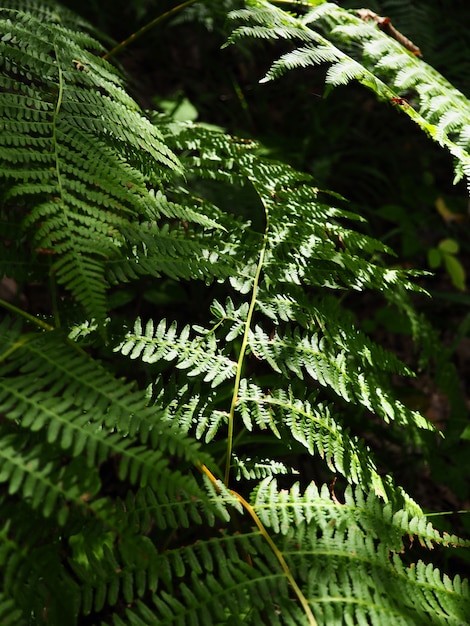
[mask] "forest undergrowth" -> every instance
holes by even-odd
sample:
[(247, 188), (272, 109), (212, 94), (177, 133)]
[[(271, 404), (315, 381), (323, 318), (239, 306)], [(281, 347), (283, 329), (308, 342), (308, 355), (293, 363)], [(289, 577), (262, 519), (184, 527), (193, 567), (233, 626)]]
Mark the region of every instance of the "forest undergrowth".
[(466, 8), (444, 11), (440, 2), (383, 1), (357, 7), (348, 2), (232, 0), (148, 3), (0, 1), (0, 196), (0, 504), (4, 523), (0, 531), (0, 622), (13, 625), (314, 624), (466, 624), (470, 613), (469, 364), (470, 345), (468, 207), (470, 165), (467, 57), (435, 25), (442, 19), (464, 45)]

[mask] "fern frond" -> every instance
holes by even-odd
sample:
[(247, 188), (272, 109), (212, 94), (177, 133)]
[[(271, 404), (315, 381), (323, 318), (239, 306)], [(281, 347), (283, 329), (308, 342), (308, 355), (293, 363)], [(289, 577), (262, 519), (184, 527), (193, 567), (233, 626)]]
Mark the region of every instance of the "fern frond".
[(234, 454), (233, 465), (236, 470), (236, 480), (241, 480), (242, 477), (247, 480), (259, 480), (264, 478), (282, 474), (299, 474), (296, 470), (289, 468), (283, 463), (269, 459), (253, 459), (249, 457), (239, 458)]
[(198, 338), (189, 340), (190, 329), (187, 325), (178, 335), (176, 325), (172, 324), (168, 327), (163, 319), (155, 329), (151, 319), (147, 324), (145, 330), (142, 329), (141, 322), (137, 320), (133, 333), (127, 333), (125, 340), (114, 349), (133, 359), (141, 357), (142, 361), (149, 363), (165, 360), (170, 361), (177, 359), (176, 368), (187, 370), (187, 375), (192, 377), (204, 375), (203, 381), (210, 383), (214, 387), (234, 376), (236, 364), (229, 358), (217, 352), (217, 342), (214, 334), (208, 332)]
[(265, 359), (275, 371), (281, 373), (287, 378), (292, 374), (302, 380), (305, 372), (323, 386), (329, 387), (348, 402), (355, 401), (376, 412), (387, 422), (394, 419), (409, 426), (413, 424), (425, 429), (433, 430), (433, 426), (419, 413), (408, 409), (388, 394), (383, 383), (378, 376), (371, 373), (366, 374), (358, 363), (353, 364), (352, 354), (336, 349), (325, 336), (314, 335), (302, 335), (296, 328), (292, 331), (286, 329), (282, 335), (275, 334), (270, 337), (260, 327), (256, 327), (250, 339), (250, 345), (256, 357)]
[(259, 38), (282, 38), (289, 39), (304, 38), (307, 42), (310, 38), (304, 31), (301, 25), (287, 12), (273, 10), (271, 5), (258, 3), (245, 9), (231, 11), (229, 16), (233, 19), (248, 22), (252, 22), (257, 25), (253, 27), (247, 26), (243, 26), (234, 31), (228, 39), (225, 45), (229, 45), (235, 42), (242, 37), (251, 36)]
[(25, 438), (13, 434), (3, 438), (0, 444), (0, 455), (1, 461), (0, 482), (8, 482), (8, 490), (10, 494), (21, 493), (23, 499), (33, 509), (40, 509), (43, 516), (47, 518), (54, 512), (57, 517), (59, 524), (64, 525), (68, 515), (68, 501), (79, 501), (83, 494), (89, 494), (91, 498), (97, 493), (99, 486), (97, 472), (89, 469), (84, 459), (78, 459), (68, 465), (64, 466), (57, 454), (51, 454), (48, 460), (46, 456), (44, 448), (41, 444), (31, 445), (25, 450)]
[(370, 486), (377, 495), (387, 499), (385, 487), (368, 449), (356, 438), (352, 438), (333, 416), (333, 408), (318, 398), (317, 393), (304, 400), (293, 394), (292, 389), (282, 390), (271, 390), (266, 394), (257, 386), (244, 380), (241, 385), (237, 408), (247, 429), (251, 432), (255, 424), (261, 429), (269, 428), (282, 441), (282, 433), (286, 427), (293, 438), (304, 446), (312, 456), (318, 453), (326, 462), (330, 469), (343, 475), (352, 483)]
[(92, 24), (73, 11), (53, 0), (2, 0), (2, 8), (18, 11), (31, 14), (37, 19), (43, 22), (58, 24), (71, 29), (76, 29), (100, 38), (105, 37), (104, 33), (94, 28)]
[[(64, 620), (74, 623), (78, 611), (77, 600), (77, 585), (67, 574), (62, 566), (57, 552), (48, 541), (52, 528), (57, 528), (57, 522), (44, 518), (41, 524), (36, 523), (38, 519), (32, 510), (19, 499), (15, 502), (2, 500), (2, 513), (3, 525), (0, 537), (0, 562), (2, 566), (2, 593), (11, 600), (10, 604), (13, 614), (18, 615), (18, 624), (29, 623), (38, 616), (41, 621), (45, 605), (49, 607), (48, 618), (54, 620)], [(53, 603), (49, 601), (56, 593), (57, 597)], [(48, 573), (44, 578), (44, 571)]]
[[(13, 335), (8, 339), (12, 347), (4, 353), (8, 358), (0, 369), (0, 409), (6, 417), (22, 428), (42, 435), (44, 444), (56, 446), (56, 451), (65, 450), (73, 457), (83, 457), (89, 467), (95, 466), (111, 456), (120, 456), (119, 473), (122, 480), (127, 479), (133, 483), (156, 485), (159, 480), (172, 482), (162, 453), (165, 449), (171, 454), (179, 454), (195, 464), (201, 457), (189, 439), (185, 444), (180, 432), (160, 419), (158, 410), (147, 410), (145, 394), (131, 390), (131, 386), (114, 378), (102, 367), (61, 341), (59, 335), (54, 339), (52, 334), (22, 337)], [(29, 493), (31, 488), (30, 481), (36, 480), (35, 463), (25, 462), (16, 469), (18, 484)], [(17, 368), (21, 368), (22, 376), (11, 377)]]
[(10, 598), (5, 596), (5, 594), (1, 594), (0, 599), (0, 618), (5, 626), (27, 626), (27, 621), (21, 610), (16, 606), (14, 601)]
[(118, 515), (121, 519), (122, 524), (130, 524), (144, 534), (154, 525), (161, 530), (183, 528), (189, 528), (193, 525), (200, 525), (207, 524), (212, 528), (216, 520), (215, 511), (207, 500), (188, 495), (184, 498), (181, 494), (177, 500), (171, 498), (170, 494), (155, 490), (148, 486), (134, 492), (129, 492), (121, 505)]
[[(457, 576), (451, 580), (430, 564), (419, 561), (416, 565), (406, 566), (399, 556), (403, 549), (403, 536), (412, 535), (414, 527), (421, 542), (429, 547), (435, 539), (438, 543), (448, 541), (428, 525), (423, 517), (414, 523), (401, 516), (395, 517), (389, 507), (385, 507), (370, 493), (366, 501), (357, 489), (355, 496), (347, 491), (344, 505), (333, 501), (326, 486), (320, 491), (311, 483), (302, 498), (297, 485), (290, 492), (278, 491), (274, 481), (267, 479), (261, 483), (254, 502), (255, 509), (267, 528), (286, 536), (283, 552), (293, 571), (305, 581), (315, 616), (319, 624), (341, 624), (346, 617), (353, 623), (370, 622), (377, 624), (425, 624), (429, 615), (434, 615), (441, 623), (461, 624), (470, 607), (470, 596), (468, 585)], [(360, 571), (366, 577), (372, 576), (374, 582), (369, 586), (358, 584)], [(408, 587), (413, 589), (412, 600), (405, 591)], [(340, 588), (344, 590), (339, 599), (336, 591)], [(329, 601), (333, 596), (337, 598), (338, 604)], [(386, 525), (390, 532), (383, 532)]]
[[(390, 389), (390, 378), (413, 375), (410, 369), (367, 337), (342, 296), (373, 290), (406, 313), (412, 309), (406, 293), (415, 290), (414, 273), (388, 268), (383, 260), (392, 250), (360, 231), (363, 218), (344, 208), (345, 200), (318, 190), (312, 177), (266, 157), (255, 141), (239, 139), (196, 125), (146, 117), (127, 93), (119, 73), (99, 56), (105, 51), (91, 28), (51, 2), (21, 1), (0, 9), (0, 89), (2, 185), (0, 275), (60, 287), (54, 307), (57, 328), (8, 302), (0, 302), (12, 317), (0, 318), (0, 502), (3, 524), (0, 533), (0, 621), (33, 624), (216, 624), (394, 624), (462, 624), (470, 611), (468, 583), (442, 574), (427, 559), (429, 549), (469, 548), (466, 541), (437, 531), (411, 497), (379, 470), (372, 451), (348, 430), (349, 418), (370, 410), (405, 440), (432, 426), (418, 413), (398, 402)], [(420, 94), (422, 110), (402, 108), (438, 141), (465, 158), (468, 133), (462, 127), (457, 94), (445, 89), (435, 102), (435, 89), (421, 81), (413, 56), (352, 13), (323, 2), (300, 18), (260, 0), (233, 14), (246, 23), (231, 38), (249, 35), (301, 44), (274, 64), (268, 79), (294, 68), (329, 62), (328, 81), (339, 84), (358, 79), (385, 100), (406, 86)], [(107, 311), (106, 288), (139, 278), (164, 276), (214, 285), (194, 313), (199, 323), (179, 324), (159, 307), (125, 323)], [(311, 456), (320, 476), (340, 475), (341, 494), (334, 487), (292, 484), (297, 461)], [(60, 319), (68, 294), (85, 309), (73, 321)], [(230, 486), (231, 468), (242, 486), (244, 497)], [(202, 323), (201, 308), (209, 301), (212, 320)], [(105, 317), (109, 314), (112, 342), (104, 342)], [(420, 318), (409, 312), (416, 333)]]
[(181, 169), (177, 159), (166, 146), (158, 129), (147, 120), (124, 90), (119, 76), (111, 66), (96, 55), (103, 48), (96, 40), (80, 31), (70, 29), (56, 20), (42, 22), (29, 12), (1, 9), (0, 24), (5, 35), (0, 42), (0, 109), (4, 126), (0, 144), (3, 179), (6, 183), (6, 215), (16, 215), (18, 203), (28, 201), (30, 208), (24, 216), (23, 227), (33, 234), (35, 251), (23, 251), (31, 264), (45, 251), (52, 255), (52, 272), (94, 318), (103, 321), (106, 315), (104, 294), (106, 287), (105, 263), (122, 257), (127, 221), (149, 215), (149, 206), (158, 214), (157, 200), (148, 193), (147, 185), (156, 185)]
[(194, 378), (187, 379), (183, 370), (180, 374), (168, 377), (166, 372), (157, 376), (155, 381), (150, 386), (148, 392), (156, 406), (162, 407), (162, 418), (181, 429), (185, 433), (189, 433), (198, 440), (202, 439), (207, 443), (211, 442), (223, 426), (227, 424), (228, 416), (228, 411), (221, 409), (220, 404), (221, 398), (228, 398), (231, 390), (230, 381), (225, 385), (210, 388), (199, 380)]
[[(364, 623), (385, 624), (424, 624), (430, 614), (434, 614), (440, 623), (462, 624), (469, 607), (470, 597), (468, 587), (458, 576), (451, 580), (421, 560), (410, 567), (401, 558), (406, 536), (416, 536), (426, 547), (448, 541), (428, 525), (424, 516), (413, 519), (398, 515), (370, 494), (366, 498), (359, 488), (355, 493), (346, 491), (344, 504), (333, 501), (327, 488), (317, 489), (312, 483), (303, 494), (297, 484), (289, 491), (279, 491), (271, 478), (260, 483), (253, 500), (253, 505), (264, 526), (268, 530), (303, 590), (318, 624)], [(233, 623), (259, 623), (268, 619), (272, 624), (305, 623), (305, 617), (290, 591), (283, 573), (263, 537), (257, 530), (208, 538), (152, 557), (149, 572), (136, 581), (124, 582), (132, 574), (130, 568), (119, 582), (111, 582), (121, 570), (121, 556), (116, 551), (105, 556), (108, 584), (95, 598), (93, 586), (88, 583), (90, 600), (98, 609), (105, 594), (114, 595), (116, 585), (125, 584), (128, 590), (122, 590), (129, 603), (135, 598), (134, 606), (121, 615), (116, 623), (129, 624), (193, 623), (203, 624), (229, 621)], [(153, 552), (143, 542), (132, 560), (136, 563)], [(152, 590), (150, 605), (140, 600), (145, 588)], [(409, 588), (414, 590), (412, 598), (405, 592)], [(89, 566), (95, 564), (95, 559), (90, 555)], [(81, 579), (88, 567), (81, 572), (76, 568)]]
[[(165, 275), (176, 280), (185, 279), (202, 280), (206, 282), (210, 282), (215, 279), (225, 279), (234, 274), (234, 270), (229, 261), (229, 255), (217, 250), (217, 237), (212, 233), (213, 250), (208, 247), (211, 239), (210, 232), (205, 236), (196, 237), (189, 227), (186, 233), (175, 230), (170, 230), (168, 226), (158, 227), (152, 224), (142, 226), (138, 225), (126, 226), (122, 232), (126, 235), (128, 250), (127, 257), (104, 261), (107, 280), (112, 284), (120, 284), (142, 276), (158, 277)], [(221, 243), (220, 249), (224, 248)]]
[[(446, 149), (457, 159), (456, 174), (457, 178), (463, 173), (467, 178), (470, 173), (470, 154), (467, 136), (464, 131), (470, 124), (470, 106), (464, 95), (455, 88), (438, 72), (372, 24), (366, 23), (354, 14), (329, 3), (313, 8), (303, 17), (292, 16), (263, 0), (251, 0), (253, 11), (237, 12), (233, 16), (246, 21), (257, 20), (258, 12), (270, 12), (272, 20), (287, 24), (284, 34), (281, 26), (273, 33), (272, 38), (298, 39), (303, 42), (308, 41), (309, 45), (286, 54), (276, 61), (263, 80), (271, 80), (291, 69), (328, 62), (327, 83), (334, 85), (341, 85), (357, 80), (377, 95), (380, 100), (392, 101), (411, 90), (419, 100), (419, 109), (409, 105), (400, 107), (424, 132)], [(243, 36), (255, 35), (245, 26), (234, 30), (233, 40)], [(327, 33), (323, 36), (309, 27), (323, 28)], [(337, 46), (349, 49), (354, 46), (354, 54), (349, 54)], [(451, 127), (446, 123), (451, 115), (452, 119)], [(250, 28), (254, 32), (259, 27), (255, 26)], [(274, 14), (281, 13), (282, 17)]]
[[(333, 38), (344, 33), (351, 40), (363, 47), (365, 64), (376, 76), (379, 81), (383, 80), (388, 87), (400, 93), (411, 93), (419, 99), (419, 115), (415, 115), (412, 107), (404, 107), (403, 111), (416, 121), (421, 128), (450, 150), (452, 154), (461, 160), (467, 170), (469, 147), (462, 135), (462, 129), (467, 128), (470, 117), (470, 106), (465, 96), (434, 69), (415, 56), (409, 53), (396, 41), (388, 37), (378, 29), (372, 27), (366, 38), (362, 32), (363, 26), (355, 16), (347, 17), (333, 9), (330, 16), (337, 26), (330, 31)], [(464, 150), (454, 147), (454, 143)], [(452, 117), (452, 124), (447, 122)]]

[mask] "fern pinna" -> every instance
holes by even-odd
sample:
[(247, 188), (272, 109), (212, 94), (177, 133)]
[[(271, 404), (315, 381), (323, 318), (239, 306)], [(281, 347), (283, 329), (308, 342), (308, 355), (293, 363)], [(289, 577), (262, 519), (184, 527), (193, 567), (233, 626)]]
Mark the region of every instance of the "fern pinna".
[[(377, 467), (372, 451), (348, 425), (352, 414), (384, 422), (405, 440), (427, 445), (423, 434), (434, 429), (424, 417), (397, 401), (389, 383), (391, 376), (413, 376), (403, 363), (370, 340), (359, 328), (343, 300), (345, 294), (376, 291), (412, 316), (407, 291), (414, 290), (413, 273), (387, 267), (388, 248), (360, 231), (360, 219), (332, 194), (318, 189), (310, 176), (263, 157), (258, 144), (199, 126), (149, 118), (139, 110), (87, 26), (59, 6), (24, 2), (2, 10), (1, 94), (3, 131), (1, 140), (2, 218), (1, 272), (21, 286), (36, 281), (50, 296), (41, 314), (20, 309), (21, 301), (1, 301), (5, 314), (1, 320), (0, 391), (1, 566), (0, 615), (4, 624), (345, 624), (464, 624), (470, 611), (467, 581), (438, 571), (425, 549), (465, 547), (466, 541), (434, 529), (417, 503)], [(122, 286), (145, 276), (158, 290), (181, 279), (207, 294), (206, 321), (141, 317), (123, 327), (115, 305)], [(266, 3), (257, 3), (259, 24), (281, 14)], [(310, 468), (297, 478), (301, 461)]]

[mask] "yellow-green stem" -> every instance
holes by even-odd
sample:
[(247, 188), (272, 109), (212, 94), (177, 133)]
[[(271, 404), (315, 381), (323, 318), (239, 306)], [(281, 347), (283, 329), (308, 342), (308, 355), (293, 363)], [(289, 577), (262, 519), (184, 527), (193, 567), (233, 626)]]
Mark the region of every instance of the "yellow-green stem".
[[(286, 561), (282, 553), (278, 548), (261, 521), (253, 507), (239, 494), (230, 488), (230, 493), (239, 501), (252, 518), (263, 537), (266, 541), (279, 562), (285, 575), (297, 596), (307, 617), (309, 626), (318, 626), (308, 602), (294, 578)], [(217, 490), (217, 480), (204, 464), (198, 467), (209, 479)]]
[(304, 7), (309, 7), (311, 8), (325, 3), (329, 0), (270, 0), (274, 4), (280, 4), (297, 5)]
[(0, 299), (0, 306), (8, 310), (16, 315), (20, 316), (44, 330), (53, 331), (54, 327), (39, 319), (30, 314), (29, 313), (2, 299)]
[(234, 427), (234, 416), (235, 408), (238, 398), (238, 394), (245, 355), (248, 344), (248, 338), (257, 296), (259, 281), (264, 262), (264, 258), (268, 239), (269, 219), (268, 213), (265, 207), (266, 219), (266, 225), (263, 242), (255, 275), (254, 280), (250, 305), (245, 324), (245, 328), (237, 364), (236, 373), (228, 421), (227, 446), (224, 482), (228, 487), (231, 463)]
[(194, 3), (199, 0), (188, 0), (160, 15), (136, 32), (132, 34), (126, 39), (121, 42), (110, 51), (102, 56), (103, 59), (108, 59), (118, 53), (122, 49), (132, 43), (138, 38), (144, 34), (160, 22), (169, 17), (173, 14)]

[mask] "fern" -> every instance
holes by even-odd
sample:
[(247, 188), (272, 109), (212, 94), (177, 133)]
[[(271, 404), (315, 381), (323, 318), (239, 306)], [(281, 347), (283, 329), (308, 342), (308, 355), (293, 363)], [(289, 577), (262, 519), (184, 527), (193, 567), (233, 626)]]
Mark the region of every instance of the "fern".
[(228, 378), (233, 377), (236, 365), (233, 361), (223, 355), (217, 353), (217, 347), (214, 335), (207, 333), (207, 340), (203, 337), (189, 341), (189, 327), (185, 328), (179, 336), (176, 335), (176, 329), (175, 324), (166, 329), (164, 321), (160, 323), (154, 333), (152, 320), (147, 325), (143, 336), (140, 323), (138, 320), (134, 333), (127, 335), (124, 343), (116, 348), (126, 355), (129, 354), (132, 359), (141, 357), (142, 361), (149, 363), (163, 360), (171, 361), (177, 358), (176, 368), (188, 370), (188, 376), (195, 376), (204, 373), (204, 382), (210, 382), (212, 386), (216, 386)]
[[(255, 26), (241, 26), (232, 34), (231, 43), (245, 36), (259, 36), (258, 21), (270, 19), (275, 26), (264, 31), (267, 39), (297, 39), (307, 44), (286, 54), (274, 63), (263, 80), (271, 80), (295, 68), (330, 63), (326, 78), (327, 84), (334, 86), (343, 85), (356, 80), (372, 91), (382, 100), (392, 102), (410, 96), (411, 104), (405, 101), (400, 107), (429, 137), (447, 149), (456, 160), (456, 180), (470, 175), (470, 162), (467, 132), (470, 111), (467, 98), (440, 74), (374, 25), (364, 21), (352, 11), (346, 11), (330, 3), (322, 3), (299, 18), (260, 0), (254, 0), (249, 10), (234, 11), (231, 16), (244, 21), (255, 22)], [(309, 25), (320, 27), (328, 32), (326, 37), (314, 30)], [(342, 48), (353, 51), (349, 55)]]
[[(159, 216), (175, 217), (175, 210), (159, 189), (161, 183), (182, 170), (178, 160), (168, 148), (156, 126), (150, 123), (125, 91), (122, 80), (112, 66), (97, 55), (105, 51), (95, 38), (70, 28), (70, 18), (62, 20), (60, 10), (53, 22), (42, 21), (43, 13), (54, 15), (53, 9), (43, 5), (37, 16), (19, 10), (2, 9), (2, 60), (0, 84), (3, 127), (1, 144), (2, 176), (5, 183), (2, 223), (12, 223), (15, 243), (22, 241), (22, 232), (30, 233), (31, 243), (27, 248), (15, 247), (15, 262), (5, 258), (9, 276), (22, 280), (36, 265), (52, 259), (49, 270), (59, 284), (65, 286), (90, 315), (102, 323), (106, 315), (106, 283), (149, 272), (181, 277), (207, 276), (216, 260), (210, 259), (191, 270), (174, 259), (175, 245), (181, 245), (191, 257), (202, 253), (201, 246), (187, 241), (177, 229), (154, 225)], [(199, 212), (189, 207), (177, 212), (177, 218), (218, 228)], [(139, 260), (133, 258), (135, 247), (140, 247)], [(17, 257), (24, 259), (18, 268)]]
[[(344, 296), (372, 291), (409, 315), (416, 329), (419, 323), (410, 300), (418, 273), (388, 266), (391, 249), (361, 231), (362, 221), (336, 194), (318, 189), (312, 177), (264, 156), (261, 145), (201, 126), (144, 114), (127, 94), (123, 77), (102, 57), (105, 51), (93, 29), (58, 5), (26, 1), (0, 10), (2, 20), (0, 102), (4, 128), (1, 141), (2, 211), (1, 272), (22, 284), (37, 280), (51, 298), (42, 314), (22, 310), (14, 302), (0, 301), (5, 313), (0, 322), (0, 503), (4, 523), (0, 533), (0, 618), (7, 624), (310, 624), (462, 624), (470, 612), (468, 582), (436, 568), (428, 550), (468, 549), (468, 541), (433, 528), (420, 506), (381, 467), (357, 426), (369, 419), (402, 442), (431, 451), (432, 424), (396, 399), (390, 378), (412, 377), (413, 371), (360, 330)], [(348, 13), (326, 4), (298, 18), (264, 1), (234, 15), (253, 22), (234, 34), (299, 39), (306, 45), (274, 65), (269, 78), (300, 65), (331, 62), (329, 81), (363, 80), (383, 98), (396, 91), (400, 53), (410, 60), (406, 80), (425, 95), (424, 80), (416, 78), (408, 52), (382, 52), (383, 36)], [(112, 298), (140, 280), (161, 290), (178, 282), (204, 296), (204, 319), (189, 299), (187, 312), (156, 309), (124, 322), (110, 303)], [(450, 87), (433, 111), (424, 108), (417, 119), (449, 149), (467, 151), (460, 119), (449, 116), (458, 98)], [(310, 28), (323, 20), (346, 47), (353, 43), (360, 62)], [(307, 458), (318, 485), (298, 467), (300, 458)], [(367, 35), (367, 59), (357, 45)], [(433, 86), (442, 79), (426, 68)]]

